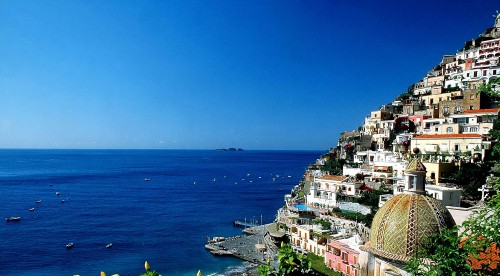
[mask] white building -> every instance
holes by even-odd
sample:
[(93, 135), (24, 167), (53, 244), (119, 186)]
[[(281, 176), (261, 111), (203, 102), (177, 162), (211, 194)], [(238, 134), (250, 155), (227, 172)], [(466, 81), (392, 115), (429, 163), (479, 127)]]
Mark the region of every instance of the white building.
[(333, 207), (337, 207), (337, 194), (340, 193), (346, 196), (356, 196), (360, 194), (359, 188), (364, 184), (361, 182), (356, 182), (353, 177), (326, 175), (320, 178), (315, 178), (306, 197), (306, 203), (309, 205), (318, 206)]

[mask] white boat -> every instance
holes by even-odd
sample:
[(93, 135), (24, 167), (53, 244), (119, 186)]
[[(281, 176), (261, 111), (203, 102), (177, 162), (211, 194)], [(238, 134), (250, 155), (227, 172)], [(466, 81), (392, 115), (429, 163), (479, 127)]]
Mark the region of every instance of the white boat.
[(41, 203), (43, 201), (41, 200), (37, 200), (36, 203)]
[(29, 211), (34, 211), (36, 209), (34, 208), (30, 208)]
[(74, 245), (73, 243), (68, 243), (66, 246), (67, 249), (71, 249)]
[(106, 245), (106, 248), (111, 248), (113, 244), (111, 243), (110, 243)]
[(60, 192), (57, 192), (54, 194), (59, 195), (60, 195)]
[(9, 218), (5, 218), (6, 222), (19, 222), (21, 219), (21, 217), (7, 217)]
[(152, 179), (146, 178), (145, 177), (144, 181), (150, 181)]

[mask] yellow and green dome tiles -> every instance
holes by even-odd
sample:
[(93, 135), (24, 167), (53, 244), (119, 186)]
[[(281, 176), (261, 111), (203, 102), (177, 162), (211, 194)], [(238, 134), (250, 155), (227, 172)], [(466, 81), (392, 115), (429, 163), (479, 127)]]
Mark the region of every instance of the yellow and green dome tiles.
[(413, 159), (408, 165), (406, 168), (406, 171), (409, 172), (415, 172), (419, 171), (424, 172), (426, 171), (426, 167), (423, 164), (419, 159)]
[(442, 203), (433, 198), (421, 195), (413, 194), (400, 194), (394, 197), (381, 207), (375, 215), (372, 224), (369, 242), (365, 248), (374, 254), (384, 258), (396, 261), (407, 261), (415, 252), (419, 245), (423, 244), (426, 239), (439, 232), (443, 229), (452, 227), (455, 223), (449, 212)]

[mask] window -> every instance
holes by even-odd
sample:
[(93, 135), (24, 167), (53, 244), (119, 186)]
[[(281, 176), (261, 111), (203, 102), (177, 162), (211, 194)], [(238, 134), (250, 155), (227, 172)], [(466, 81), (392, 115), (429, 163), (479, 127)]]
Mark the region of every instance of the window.
[(446, 132), (449, 133), (453, 133), (453, 127), (447, 127), (447, 128)]
[(474, 71), (474, 77), (477, 77), (477, 71)]
[(447, 107), (443, 107), (443, 114), (449, 114), (449, 107), (445, 106)]
[(474, 106), (472, 104), (469, 108), (469, 110), (473, 110), (474, 108)]
[(357, 260), (357, 256), (353, 256), (353, 264), (357, 264), (359, 262)]
[(472, 95), (471, 93), (470, 98), (472, 101), (475, 97), (475, 95), (473, 94)]
[(348, 254), (346, 252), (342, 252), (342, 260), (346, 262), (347, 262), (348, 258)]
[(455, 144), (454, 147), (455, 151), (459, 151), (460, 147), (459, 144)]
[(497, 69), (493, 70), (493, 75), (496, 75), (497, 74), (497, 70), (495, 70)]
[(435, 174), (436, 173), (432, 172), (430, 177), (432, 178), (430, 179), (435, 179)]

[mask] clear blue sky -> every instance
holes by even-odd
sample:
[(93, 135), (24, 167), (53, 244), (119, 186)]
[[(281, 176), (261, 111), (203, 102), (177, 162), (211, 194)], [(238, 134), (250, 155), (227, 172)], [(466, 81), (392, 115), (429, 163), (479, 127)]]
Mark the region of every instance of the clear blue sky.
[(207, 149), (226, 147), (241, 147), (247, 149), (310, 149), (325, 150), (336, 144), (340, 132), (356, 129), (370, 112), (391, 101), (441, 60), (442, 55), (455, 53), (465, 42), (493, 25), (495, 11), (500, 9), (500, 2), (483, 0), (457, 1), (233, 1), (189, 1), (88, 1), (0, 0), (0, 148), (130, 148)]

